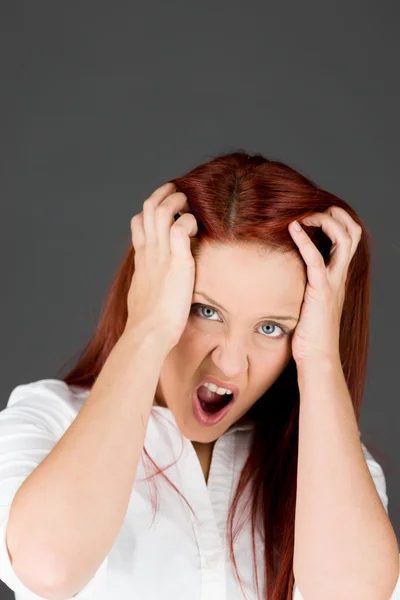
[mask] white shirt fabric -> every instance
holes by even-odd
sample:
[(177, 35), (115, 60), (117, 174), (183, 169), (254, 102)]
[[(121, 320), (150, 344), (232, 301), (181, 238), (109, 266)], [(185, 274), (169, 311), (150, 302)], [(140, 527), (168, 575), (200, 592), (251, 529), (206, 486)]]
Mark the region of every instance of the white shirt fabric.
[[(153, 405), (145, 438), (146, 450), (161, 469), (178, 459), (177, 463), (166, 469), (165, 474), (188, 500), (197, 517), (197, 521), (185, 502), (160, 474), (146, 482), (145, 478), (153, 471), (144, 469), (143, 454), (139, 463), (125, 519), (112, 548), (89, 583), (75, 596), (75, 600), (244, 600), (229, 555), (229, 547), (226, 542), (226, 527), (229, 507), (238, 478), (248, 453), (252, 427), (246, 416), (225, 432), (215, 443), (209, 477), (206, 484), (200, 463), (191, 442), (182, 435), (170, 409)], [(77, 415), (89, 392), (55, 379), (46, 379), (20, 385), (13, 389), (6, 406), (0, 413), (0, 578), (15, 594), (16, 600), (44, 600), (22, 583), (14, 571), (6, 547), (6, 528), (12, 501), (19, 486), (53, 448)], [(256, 600), (256, 588), (253, 574), (251, 537), (250, 528), (242, 527), (235, 545), (235, 556), (248, 600)], [(382, 503), (387, 511), (388, 503), (384, 471), (363, 445), (366, 461)], [(263, 583), (263, 544), (258, 529), (256, 540), (258, 575), (261, 598), (266, 598)], [(390, 600), (400, 600), (400, 578)], [(293, 600), (303, 600), (300, 591), (294, 583)], [(158, 502), (158, 512), (153, 523), (152, 499)], [(155, 497), (154, 484), (159, 489)], [(234, 523), (241, 513), (239, 508)], [(146, 458), (146, 464), (153, 467)]]

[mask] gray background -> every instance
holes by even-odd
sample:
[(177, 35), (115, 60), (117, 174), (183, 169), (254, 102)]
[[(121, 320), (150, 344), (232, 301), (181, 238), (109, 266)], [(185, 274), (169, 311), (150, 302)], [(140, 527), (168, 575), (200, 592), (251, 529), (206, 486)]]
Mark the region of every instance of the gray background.
[[(400, 330), (400, 253), (398, 181), (399, 139), (399, 4), (394, 1), (281, 2), (232, 0), (201, 2), (23, 2), (3, 0), (0, 5), (1, 92), (0, 96), (1, 308), (1, 390), (4, 407), (14, 386), (34, 380), (56, 377), (63, 364), (75, 356), (93, 333), (111, 280), (130, 241), (130, 220), (154, 188), (217, 154), (241, 148), (285, 161), (353, 205), (373, 235), (371, 339), (368, 374), (361, 421), (362, 439), (374, 443), (385, 457), (376, 457), (385, 470), (389, 499), (389, 514), (396, 532), (400, 531), (398, 346)], [(5, 599), (14, 597), (7, 586), (0, 583)]]

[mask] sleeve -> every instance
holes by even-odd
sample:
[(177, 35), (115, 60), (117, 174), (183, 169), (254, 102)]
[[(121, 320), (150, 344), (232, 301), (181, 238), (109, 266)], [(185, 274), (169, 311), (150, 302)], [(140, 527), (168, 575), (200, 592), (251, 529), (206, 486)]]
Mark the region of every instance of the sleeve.
[[(17, 386), (12, 392), (5, 408), (0, 411), (0, 579), (15, 593), (27, 600), (48, 600), (43, 596), (37, 595), (20, 580), (13, 569), (6, 543), (6, 535), (7, 525), (13, 499), (18, 489), (28, 475), (34, 470), (53, 448), (74, 419), (74, 404), (69, 387), (62, 380), (42, 380), (37, 382)], [(79, 600), (97, 600), (106, 586), (108, 556), (107, 556), (88, 584), (72, 598)]]
[(364, 454), (366, 461), (368, 467), (376, 488), (378, 494), (388, 515), (388, 498), (387, 493), (385, 476), (382, 468), (379, 463), (375, 460), (364, 444), (361, 443)]
[[(385, 477), (383, 470), (379, 463), (374, 458), (364, 445), (361, 443), (365, 458), (371, 475), (375, 484), (378, 494), (387, 513), (388, 513), (388, 500)], [(400, 553), (399, 555), (399, 577), (397, 581), (396, 586), (392, 594), (388, 600), (400, 600)], [(295, 582), (294, 584), (292, 600), (304, 600)]]

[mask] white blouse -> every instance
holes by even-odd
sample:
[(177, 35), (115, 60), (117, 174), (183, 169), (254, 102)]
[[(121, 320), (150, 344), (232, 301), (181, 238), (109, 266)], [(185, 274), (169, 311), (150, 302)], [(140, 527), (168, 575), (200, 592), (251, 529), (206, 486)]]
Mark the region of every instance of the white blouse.
[[(179, 494), (159, 475), (146, 482), (145, 477), (153, 472), (151, 464), (142, 452), (125, 518), (118, 535), (110, 551), (90, 581), (74, 598), (80, 600), (244, 600), (229, 555), (229, 548), (226, 542), (226, 526), (230, 502), (249, 449), (252, 425), (245, 417), (228, 429), (215, 443), (207, 485), (197, 455), (190, 441), (182, 435), (169, 408), (153, 405), (145, 438), (145, 447), (153, 459), (161, 468), (178, 461), (166, 469), (165, 474), (186, 498), (197, 516), (197, 520)], [(10, 562), (6, 546), (6, 528), (12, 501), (17, 490), (24, 480), (53, 448), (77, 415), (89, 392), (55, 379), (44, 379), (13, 388), (5, 409), (0, 411), (0, 578), (15, 594), (16, 600), (40, 600), (44, 598), (32, 592), (17, 576)], [(257, 597), (253, 572), (250, 528), (242, 527), (235, 543), (235, 556), (247, 598), (253, 600)], [(366, 461), (386, 512), (388, 503), (384, 471), (363, 445)], [(263, 583), (263, 544), (258, 530), (256, 538), (258, 576), (261, 598), (266, 598)], [(400, 600), (400, 578), (390, 600)], [(158, 502), (158, 513), (153, 523), (152, 499)], [(304, 600), (294, 583), (293, 600)], [(150, 470), (144, 469), (144, 458)]]

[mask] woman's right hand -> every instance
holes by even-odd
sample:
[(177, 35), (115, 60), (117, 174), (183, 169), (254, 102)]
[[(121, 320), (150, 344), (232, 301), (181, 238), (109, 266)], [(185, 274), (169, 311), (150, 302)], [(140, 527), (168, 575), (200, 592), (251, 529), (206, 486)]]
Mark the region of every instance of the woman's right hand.
[[(137, 328), (155, 333), (166, 346), (167, 353), (177, 344), (185, 328), (189, 314), (192, 300), (195, 275), (195, 264), (190, 245), (190, 238), (198, 234), (197, 222), (188, 205), (186, 195), (181, 192), (176, 192), (176, 185), (170, 182), (158, 188), (143, 202), (143, 211), (135, 215), (131, 220), (132, 241), (135, 252), (135, 269), (128, 294), (128, 315), (125, 332)], [(183, 213), (175, 222), (173, 217), (178, 213)]]

